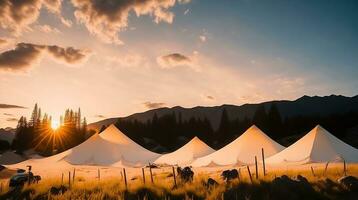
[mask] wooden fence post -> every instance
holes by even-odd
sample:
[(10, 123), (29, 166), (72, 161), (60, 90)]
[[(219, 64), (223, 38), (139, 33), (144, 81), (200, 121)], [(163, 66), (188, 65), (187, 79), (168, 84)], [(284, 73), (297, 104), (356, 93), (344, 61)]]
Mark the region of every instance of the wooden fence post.
[(241, 177), (240, 179), (241, 175), (241, 168), (239, 168), (238, 171), (238, 179), (240, 183), (241, 181)]
[(69, 170), (68, 175), (68, 180), (69, 188), (71, 188), (71, 172)]
[(127, 181), (126, 172), (125, 168), (123, 168), (124, 180), (125, 186), (127, 190)]
[(98, 167), (98, 181), (100, 181), (100, 169)]
[(315, 177), (315, 175), (313, 167), (311, 165), (311, 171), (314, 177)]
[(344, 176), (348, 176), (347, 175), (346, 163), (345, 159), (343, 159), (344, 163), (343, 162), (344, 166), (343, 165), (344, 168)]
[(325, 166), (324, 175), (325, 176), (326, 175), (329, 163), (329, 161), (328, 161)]
[(249, 176), (251, 183), (253, 183), (253, 182), (250, 170), (249, 166), (247, 164), (247, 168)]
[(142, 172), (143, 180), (143, 184), (145, 184), (145, 175), (144, 168), (142, 168)]
[(150, 166), (149, 165), (151, 179), (151, 182), (154, 183), (152, 171), (152, 167)]
[(72, 180), (74, 181), (72, 181), (74, 185), (75, 180), (75, 176), (76, 170), (74, 167), (73, 172), (73, 176)]
[(257, 156), (255, 156), (255, 171), (256, 169), (255, 173), (256, 171), (255, 177), (256, 175), (256, 179), (258, 179), (258, 169)]
[(264, 177), (266, 174), (265, 160), (264, 151), (263, 147), (261, 150), (262, 156), (263, 171), (263, 173)]
[(174, 181), (174, 186), (177, 187), (176, 178), (175, 170), (174, 165), (172, 168)]

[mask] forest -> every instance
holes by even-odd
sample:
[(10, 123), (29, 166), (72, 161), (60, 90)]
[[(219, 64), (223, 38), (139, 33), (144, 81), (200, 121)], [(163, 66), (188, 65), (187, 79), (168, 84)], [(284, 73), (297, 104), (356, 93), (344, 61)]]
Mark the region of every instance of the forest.
[[(252, 125), (256, 125), (263, 131), (272, 138), (283, 145), (287, 146), (293, 143), (318, 124), (322, 125), (326, 129), (339, 138), (346, 141), (346, 133), (352, 128), (358, 126), (358, 112), (353, 111), (340, 114), (335, 114), (324, 116), (315, 115), (303, 116), (297, 116), (282, 118), (276, 105), (272, 104), (268, 110), (262, 105), (257, 108), (252, 119), (246, 118), (241, 120), (237, 119), (229, 120), (227, 111), (223, 109), (221, 116), (220, 124), (218, 129), (214, 130), (208, 119), (193, 118), (183, 121), (180, 112), (166, 115), (159, 117), (155, 114), (152, 119), (144, 123), (136, 120), (128, 120), (120, 119), (117, 121), (116, 126), (134, 140), (144, 146), (147, 145), (143, 138), (148, 138), (154, 140), (167, 149), (167, 151), (173, 151), (186, 143), (177, 139), (184, 136), (187, 140), (197, 136), (212, 147), (218, 149), (233, 141)], [(356, 147), (358, 147), (357, 138), (354, 140), (347, 142)], [(101, 127), (102, 130), (106, 127)]]
[(60, 123), (56, 129), (51, 128), (52, 121), (52, 117), (45, 113), (43, 115), (40, 107), (36, 104), (34, 107), (30, 120), (23, 116), (20, 118), (16, 130), (15, 137), (11, 145), (11, 148), (19, 153), (21, 153), (27, 150), (32, 149), (41, 155), (46, 156), (55, 154), (73, 147), (85, 141), (87, 133), (87, 125), (86, 118), (82, 118), (80, 107), (77, 112), (67, 108), (64, 115), (60, 117)]

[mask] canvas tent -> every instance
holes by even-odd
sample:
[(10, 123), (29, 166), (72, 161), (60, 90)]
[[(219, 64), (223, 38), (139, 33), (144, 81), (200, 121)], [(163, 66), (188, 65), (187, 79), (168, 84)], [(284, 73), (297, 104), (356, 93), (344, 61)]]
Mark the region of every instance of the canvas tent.
[(192, 166), (198, 167), (202, 166), (223, 165), (233, 165), (250, 164), (254, 163), (254, 155), (261, 159), (261, 149), (263, 148), (266, 156), (270, 156), (275, 154), (279, 152), (285, 148), (274, 141), (264, 133), (257, 127), (253, 125), (239, 137), (235, 140), (229, 144), (217, 151), (213, 153), (203, 157), (199, 158), (192, 163)]
[(267, 159), (265, 163), (272, 164), (301, 164), (319, 162), (339, 162), (343, 161), (343, 159), (347, 162), (358, 162), (358, 150), (351, 146), (343, 142), (331, 134), (321, 126), (318, 125), (314, 128), (307, 134), (299, 140), (281, 152)]
[(143, 166), (153, 161), (161, 155), (148, 150), (136, 143), (119, 130), (112, 124), (108, 127), (102, 132), (93, 136), (83, 143), (71, 149), (71, 151), (65, 156), (64, 160), (72, 164), (101, 165), (120, 165), (118, 164), (129, 166)]
[(202, 141), (197, 137), (194, 137), (193, 139), (183, 146), (175, 151), (171, 153), (165, 154), (158, 158), (154, 163), (158, 164), (177, 165), (181, 166), (182, 165), (187, 165), (189, 164), (197, 158), (205, 156), (214, 152), (215, 150), (210, 147)]

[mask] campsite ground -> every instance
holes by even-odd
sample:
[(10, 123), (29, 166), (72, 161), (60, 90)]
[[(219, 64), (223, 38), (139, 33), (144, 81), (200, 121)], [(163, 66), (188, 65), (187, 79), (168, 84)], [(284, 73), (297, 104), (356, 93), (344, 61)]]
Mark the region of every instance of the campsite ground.
[[(71, 189), (62, 195), (56, 196), (52, 196), (58, 199), (79, 198), (102, 199), (139, 199), (146, 195), (155, 199), (159, 198), (182, 199), (188, 198), (201, 199), (220, 199), (228, 195), (232, 195), (232, 191), (236, 191), (234, 195), (244, 195), (238, 189), (245, 189), (245, 196), (252, 196), (255, 192), (267, 193), (266, 189), (272, 192), (271, 181), (276, 177), (286, 175), (293, 178), (300, 174), (306, 177), (311, 184), (314, 191), (308, 192), (307, 197), (333, 198), (334, 199), (346, 198), (350, 195), (356, 196), (343, 188), (337, 183), (338, 179), (344, 175), (343, 163), (329, 164), (325, 173), (325, 164), (311, 164), (296, 166), (284, 166), (276, 167), (267, 165), (266, 176), (263, 176), (261, 165), (258, 169), (260, 179), (256, 179), (255, 166), (250, 166), (253, 182), (251, 183), (246, 166), (226, 167), (214, 167), (194, 168), (195, 175), (193, 183), (183, 184), (177, 179), (178, 188), (173, 189), (174, 183), (174, 179), (171, 167), (165, 167), (153, 169), (153, 182), (152, 184), (148, 167), (145, 171), (146, 184), (143, 184), (142, 172), (142, 168), (126, 168), (126, 173), (128, 185), (128, 189), (125, 188), (123, 173), (123, 168), (92, 166), (74, 166), (60, 162), (57, 166), (37, 166), (33, 165), (33, 172), (42, 176), (43, 180), (39, 183), (23, 187), (21, 194), (28, 195), (31, 193), (31, 198), (40, 199), (47, 198), (51, 187), (63, 185), (68, 186), (68, 173), (71, 172), (71, 180), (73, 177), (73, 171), (75, 168), (75, 181), (71, 183)], [(234, 168), (240, 169), (240, 180), (235, 180), (230, 184), (226, 184), (221, 180), (220, 175), (223, 170)], [(358, 176), (358, 164), (347, 164), (347, 175)], [(8, 179), (2, 176), (1, 183), (1, 196), (8, 192), (7, 183)], [(204, 185), (209, 177), (219, 182), (218, 186), (209, 189)], [(337, 185), (329, 186), (326, 181), (327, 177)], [(282, 191), (291, 193), (294, 195), (296, 191)], [(7, 170), (7, 177), (11, 174)], [(64, 174), (63, 183), (62, 182), (62, 173)]]

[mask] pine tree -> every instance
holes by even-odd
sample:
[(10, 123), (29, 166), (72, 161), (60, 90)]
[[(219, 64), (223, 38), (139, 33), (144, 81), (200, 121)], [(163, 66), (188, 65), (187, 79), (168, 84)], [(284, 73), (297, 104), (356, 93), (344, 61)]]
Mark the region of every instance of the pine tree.
[(276, 104), (274, 103), (273, 103), (270, 108), (268, 114), (268, 124), (269, 132), (272, 136), (274, 139), (279, 138), (282, 136), (282, 121), (280, 113)]
[(35, 127), (37, 122), (38, 116), (38, 107), (37, 103), (36, 103), (33, 110), (31, 118), (29, 123), (31, 124), (29, 125)]
[(81, 127), (81, 110), (82, 109), (78, 108), (77, 119), (77, 127), (80, 131)]

